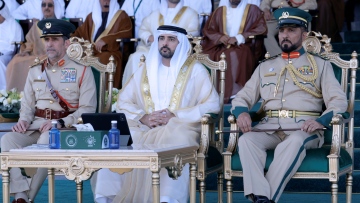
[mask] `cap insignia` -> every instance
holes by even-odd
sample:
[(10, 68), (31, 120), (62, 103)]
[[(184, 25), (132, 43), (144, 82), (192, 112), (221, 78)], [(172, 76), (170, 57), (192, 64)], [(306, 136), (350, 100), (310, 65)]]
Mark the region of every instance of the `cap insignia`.
[(45, 24), (45, 28), (50, 29), (51, 28), (51, 24), (52, 23), (48, 22)]
[(289, 16), (289, 12), (283, 12), (282, 15), (283, 18), (288, 18)]

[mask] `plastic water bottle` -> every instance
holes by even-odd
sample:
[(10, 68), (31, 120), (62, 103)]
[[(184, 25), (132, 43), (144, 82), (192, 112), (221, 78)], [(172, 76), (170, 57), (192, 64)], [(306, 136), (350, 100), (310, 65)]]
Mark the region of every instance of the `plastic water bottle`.
[(52, 121), (51, 124), (52, 122), (52, 127), (50, 131), (49, 132), (49, 148), (52, 149), (60, 149), (60, 132), (57, 128), (57, 121)]
[(109, 147), (111, 149), (119, 149), (119, 140), (120, 132), (117, 127), (117, 122), (116, 120), (112, 120), (111, 123), (111, 129), (109, 131), (109, 144), (110, 142)]

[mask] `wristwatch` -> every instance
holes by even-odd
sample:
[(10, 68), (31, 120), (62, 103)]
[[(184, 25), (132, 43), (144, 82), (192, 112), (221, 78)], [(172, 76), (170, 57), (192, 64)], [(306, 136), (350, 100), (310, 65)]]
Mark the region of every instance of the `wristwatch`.
[(61, 128), (64, 128), (65, 127), (65, 123), (63, 119), (59, 119), (58, 121), (61, 126)]

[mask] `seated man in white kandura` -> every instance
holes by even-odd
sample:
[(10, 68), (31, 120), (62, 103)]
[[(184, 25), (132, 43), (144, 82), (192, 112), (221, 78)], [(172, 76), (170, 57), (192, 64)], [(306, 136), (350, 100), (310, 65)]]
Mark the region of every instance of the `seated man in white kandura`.
[[(199, 145), (201, 127), (200, 120), (205, 113), (218, 113), (220, 108), (219, 96), (213, 86), (208, 72), (204, 66), (189, 56), (191, 52), (191, 45), (187, 38), (185, 29), (173, 26), (165, 25), (159, 27), (155, 35), (155, 40), (151, 47), (146, 61), (132, 77), (119, 94), (117, 105), (117, 111), (125, 114), (129, 125), (134, 144), (172, 144), (194, 146)], [(149, 169), (135, 169), (131, 172), (121, 175), (112, 172), (107, 169), (102, 169), (92, 178), (92, 184), (95, 201), (99, 203), (107, 202), (145, 203), (152, 202), (151, 173)], [(189, 195), (189, 165), (186, 164), (180, 177), (176, 180), (169, 178), (166, 168), (160, 170), (160, 202), (177, 203), (184, 203), (188, 201)]]

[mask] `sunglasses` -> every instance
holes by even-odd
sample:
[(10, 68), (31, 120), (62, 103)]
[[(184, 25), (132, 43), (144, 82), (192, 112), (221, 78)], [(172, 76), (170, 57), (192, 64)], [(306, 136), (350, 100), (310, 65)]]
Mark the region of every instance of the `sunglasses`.
[(42, 2), (41, 7), (45, 8), (43, 7), (46, 7), (46, 4), (48, 8), (52, 8), (54, 6), (53, 3), (47, 3), (49, 4), (43, 3)]

